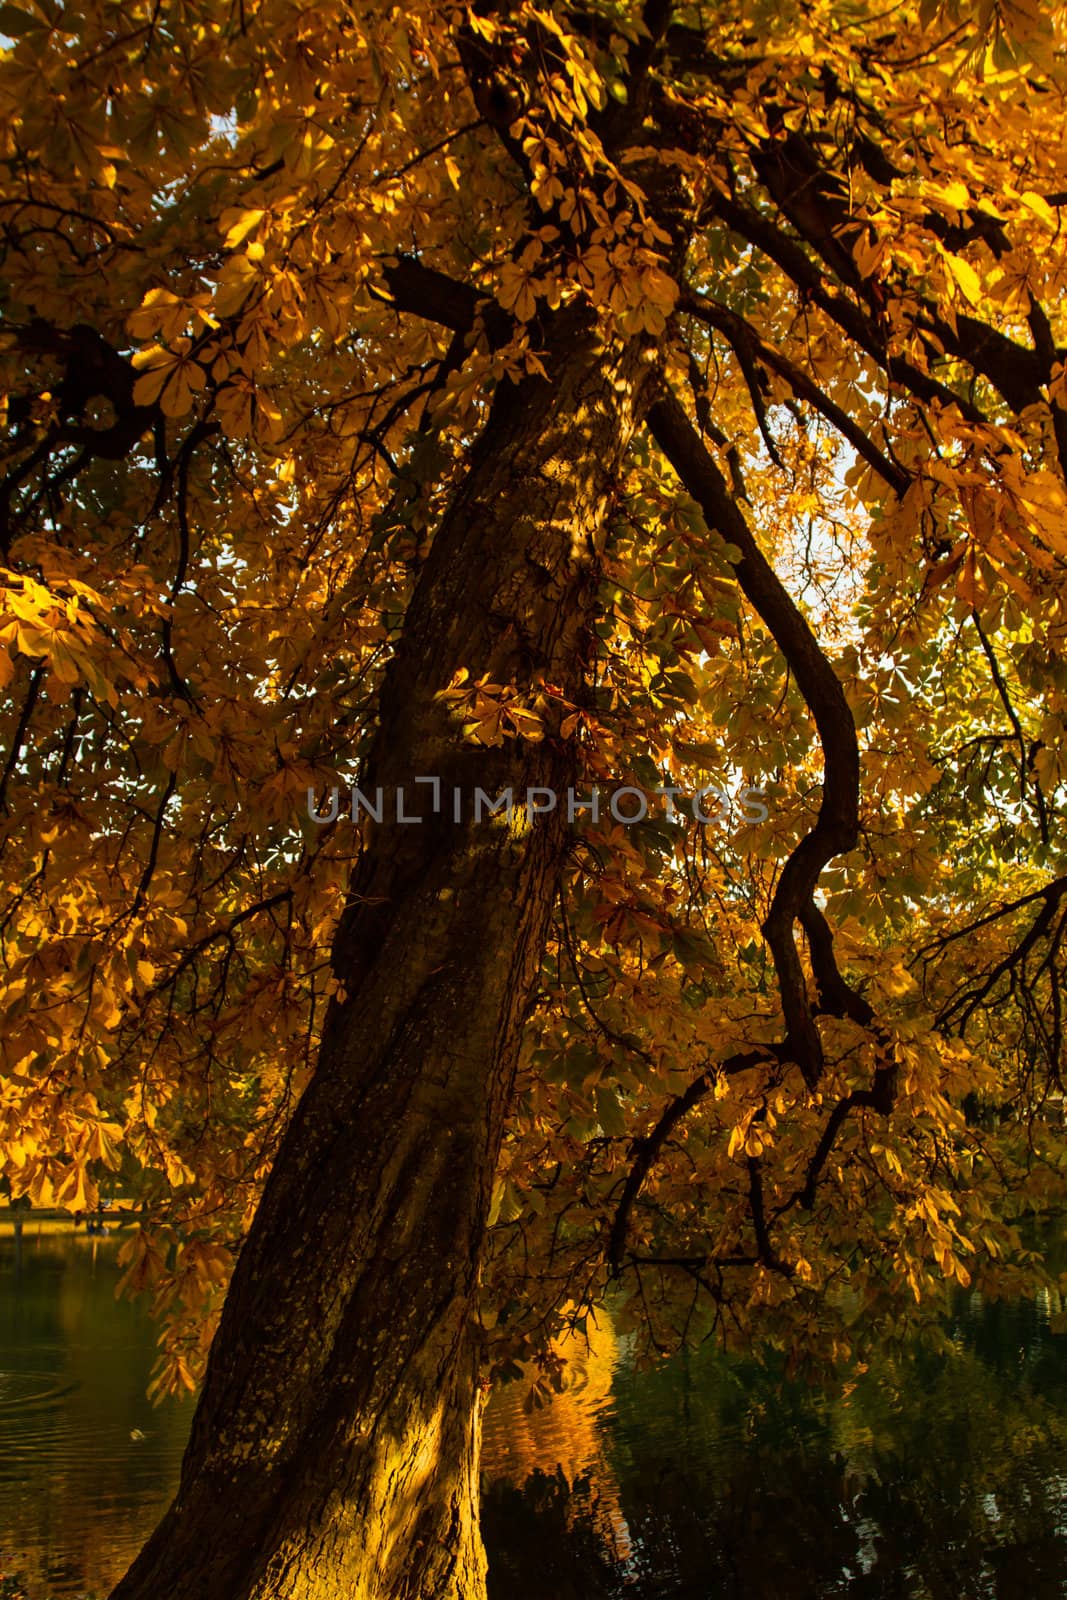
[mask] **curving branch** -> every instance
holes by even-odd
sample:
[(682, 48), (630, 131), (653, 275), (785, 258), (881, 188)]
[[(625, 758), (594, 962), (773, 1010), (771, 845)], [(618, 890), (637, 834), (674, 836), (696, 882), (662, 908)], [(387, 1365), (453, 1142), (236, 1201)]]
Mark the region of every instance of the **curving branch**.
[[(397, 256), (384, 261), (382, 271), (388, 294), (399, 311), (417, 315), (458, 332), (466, 332), (473, 328), (479, 315), (483, 316), (490, 344), (495, 348), (511, 336), (512, 320), (493, 298), (467, 283), (461, 282), (425, 265), (414, 257)], [(377, 294), (377, 298), (386, 301), (386, 295)]]
[(761, 551), (720, 470), (675, 397), (669, 393), (651, 407), (647, 423), (686, 488), (700, 506), (708, 523), (741, 552), (733, 568), (740, 588), (775, 638), (814, 718), (824, 754), (823, 794), (816, 823), (795, 847), (783, 867), (763, 929), (774, 960), (786, 1028), (785, 1055), (797, 1063), (811, 1089), (818, 1083), (823, 1063), (821, 1039), (814, 1022), (806, 982), (794, 936), (794, 924), (809, 906), (822, 869), (836, 856), (852, 849), (858, 840), (859, 794), (859, 750), (854, 721), (839, 679), (803, 615)]
[[(859, 751), (854, 721), (838, 677), (806, 620), (759, 547), (722, 474), (677, 399), (670, 392), (653, 404), (647, 419), (650, 430), (687, 490), (702, 508), (706, 521), (741, 552), (733, 564), (739, 587), (772, 633), (812, 713), (824, 752), (823, 795), (816, 823), (795, 847), (782, 870), (763, 929), (774, 960), (786, 1031), (784, 1041), (739, 1052), (717, 1067), (708, 1067), (664, 1109), (650, 1134), (634, 1143), (633, 1159), (611, 1227), (607, 1257), (617, 1272), (623, 1260), (630, 1217), (650, 1170), (675, 1128), (711, 1089), (718, 1075), (739, 1073), (765, 1062), (797, 1062), (810, 1089), (816, 1088), (823, 1066), (822, 1046), (793, 929), (799, 921), (807, 938), (821, 1013), (848, 1018), (873, 1032), (880, 1050), (871, 1088), (851, 1091), (834, 1105), (801, 1187), (788, 1203), (811, 1207), (825, 1163), (851, 1111), (868, 1107), (886, 1115), (893, 1107), (897, 1070), (886, 1031), (878, 1026), (871, 1005), (849, 985), (837, 966), (830, 926), (812, 897), (821, 872), (832, 858), (852, 848), (858, 839)], [(760, 1162), (754, 1157), (748, 1161), (750, 1206), (760, 1262), (780, 1271), (763, 1206)]]
[(709, 1065), (690, 1084), (686, 1090), (669, 1103), (649, 1135), (634, 1140), (632, 1161), (613, 1220), (608, 1243), (608, 1261), (617, 1271), (625, 1254), (629, 1221), (633, 1208), (651, 1169), (674, 1129), (713, 1089), (718, 1077), (735, 1075), (764, 1063), (782, 1060), (781, 1046), (767, 1045), (738, 1052), (720, 1064)]

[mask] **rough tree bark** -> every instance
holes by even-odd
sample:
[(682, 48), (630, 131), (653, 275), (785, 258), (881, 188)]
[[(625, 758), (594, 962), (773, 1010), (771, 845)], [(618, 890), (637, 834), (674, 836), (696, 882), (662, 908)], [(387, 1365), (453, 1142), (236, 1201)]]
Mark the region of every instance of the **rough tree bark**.
[[(421, 573), (382, 695), (380, 729), (364, 793), (383, 785), (387, 811), (365, 846), (333, 953), (344, 996), (331, 1006), (317, 1070), (288, 1130), (233, 1278), (197, 1412), (175, 1501), (112, 1600), (475, 1600), (484, 1593), (485, 1564), (478, 1527), (479, 1344), (475, 1305), (486, 1220), (525, 1012), (536, 976), (567, 835), (562, 808), (526, 827), (520, 808), (528, 786), (563, 790), (575, 779), (565, 743), (514, 741), (488, 752), (465, 745), (437, 695), (462, 666), (499, 684), (547, 682), (576, 698), (583, 678), (607, 500), (627, 442), (650, 396), (651, 355), (639, 342), (607, 352), (575, 311), (560, 313), (545, 339), (547, 376), (503, 387)], [(475, 784), (494, 795), (512, 785), (517, 817), (453, 823), (450, 793), (460, 787), (468, 813)], [(423, 821), (410, 826), (388, 820), (395, 789), (404, 783), (408, 815), (422, 794)], [(430, 816), (431, 786), (413, 787), (415, 776), (441, 777), (444, 815)]]

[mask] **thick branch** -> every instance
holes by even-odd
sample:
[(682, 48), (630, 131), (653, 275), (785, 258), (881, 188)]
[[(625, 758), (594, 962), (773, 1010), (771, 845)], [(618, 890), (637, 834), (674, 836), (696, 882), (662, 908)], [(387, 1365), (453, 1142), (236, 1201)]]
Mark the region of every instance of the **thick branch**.
[(741, 235), (779, 265), (803, 294), (837, 324), (886, 374), (890, 381), (898, 384), (922, 402), (957, 408), (963, 417), (977, 425), (986, 420), (980, 408), (899, 354), (890, 355), (884, 337), (873, 317), (854, 302), (828, 288), (821, 265), (812, 259), (799, 241), (784, 233), (776, 221), (738, 202), (716, 194), (712, 210), (733, 231)]
[[(823, 162), (809, 139), (797, 130), (780, 139), (764, 141), (753, 151), (753, 165), (778, 207), (826, 266), (877, 314), (876, 284), (860, 275), (848, 244), (849, 238), (857, 236), (866, 224), (850, 212), (847, 187)], [(995, 328), (965, 313), (959, 314), (953, 327), (928, 301), (918, 321), (930, 329), (944, 350), (963, 360), (992, 383), (1014, 411), (1041, 401), (1040, 385), (1051, 376), (1037, 351), (1016, 343)]]
[(859, 752), (854, 722), (840, 682), (806, 620), (760, 549), (720, 470), (675, 397), (670, 394), (651, 407), (648, 422), (655, 437), (686, 488), (703, 510), (707, 523), (742, 552), (733, 567), (740, 588), (775, 638), (812, 714), (824, 751), (823, 795), (815, 826), (798, 842), (783, 868), (763, 930), (773, 954), (786, 1025), (785, 1053), (799, 1064), (809, 1086), (814, 1087), (822, 1067), (822, 1044), (811, 1013), (806, 984), (794, 938), (793, 924), (810, 903), (819, 875), (830, 860), (854, 847), (858, 834)]
[[(794, 849), (782, 872), (763, 930), (773, 953), (786, 1026), (784, 1043), (738, 1053), (716, 1069), (707, 1069), (664, 1109), (650, 1136), (635, 1143), (635, 1154), (612, 1225), (608, 1258), (617, 1270), (624, 1256), (630, 1216), (648, 1173), (676, 1126), (708, 1093), (719, 1073), (735, 1073), (768, 1061), (796, 1060), (812, 1087), (821, 1071), (822, 1050), (793, 933), (794, 922), (800, 919), (806, 931), (822, 1010), (868, 1027), (875, 1019), (869, 1004), (850, 987), (837, 968), (830, 927), (811, 897), (822, 869), (833, 856), (853, 847), (858, 833), (859, 753), (854, 723), (842, 687), (808, 623), (759, 548), (722, 475), (678, 401), (670, 394), (654, 403), (647, 420), (654, 436), (711, 525), (742, 552), (733, 566), (740, 588), (775, 637), (812, 713), (824, 750), (823, 798), (816, 824)], [(808, 1172), (802, 1196), (813, 1195), (819, 1174), (851, 1108), (867, 1105), (885, 1113), (891, 1107), (895, 1076), (890, 1062), (877, 1067), (872, 1088), (847, 1095), (834, 1109)], [(762, 1205), (759, 1171), (750, 1167), (750, 1202), (761, 1260), (777, 1264)]]
[(399, 256), (385, 263), (383, 273), (387, 287), (398, 310), (414, 314), (456, 331), (465, 332), (473, 327), (479, 314), (483, 316), (490, 341), (494, 346), (505, 343), (511, 332), (511, 320), (491, 297), (482, 293), (472, 285), (451, 278), (411, 257)]

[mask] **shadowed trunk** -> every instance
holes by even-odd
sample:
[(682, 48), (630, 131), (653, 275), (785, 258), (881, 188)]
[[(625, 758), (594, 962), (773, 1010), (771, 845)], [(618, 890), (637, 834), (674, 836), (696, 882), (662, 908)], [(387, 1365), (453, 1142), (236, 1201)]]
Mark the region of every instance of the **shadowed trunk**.
[[(608, 494), (649, 385), (650, 359), (637, 344), (608, 353), (573, 311), (561, 313), (547, 335), (546, 379), (504, 384), (421, 574), (382, 696), (380, 730), (363, 793), (384, 787), (385, 816), (368, 838), (333, 952), (344, 995), (332, 1004), (316, 1073), (283, 1143), (227, 1298), (174, 1503), (113, 1600), (327, 1600), (476, 1600), (484, 1594), (484, 1560), (478, 1527), (479, 1344), (474, 1305), (490, 1198), (525, 1014), (537, 973), (567, 836), (565, 788), (574, 781), (572, 753), (556, 738), (483, 750), (464, 742), (438, 695), (460, 667), (497, 684), (549, 684), (574, 699), (583, 679)], [(516, 813), (470, 821), (475, 785), (493, 796), (512, 785)], [(557, 790), (561, 808), (526, 825), (526, 790)], [(406, 815), (423, 815), (416, 825), (396, 822), (395, 789), (403, 784)], [(432, 788), (415, 777), (441, 778), (441, 815), (432, 815)], [(462, 791), (463, 821), (453, 821), (453, 788)]]

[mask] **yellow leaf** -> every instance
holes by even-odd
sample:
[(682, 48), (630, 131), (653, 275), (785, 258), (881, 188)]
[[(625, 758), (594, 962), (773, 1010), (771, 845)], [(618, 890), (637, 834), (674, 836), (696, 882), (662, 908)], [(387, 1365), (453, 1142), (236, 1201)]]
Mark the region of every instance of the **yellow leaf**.
[(96, 1187), (88, 1177), (83, 1160), (75, 1160), (70, 1163), (55, 1190), (55, 1199), (57, 1205), (71, 1211), (86, 1211), (96, 1202)]
[(81, 674), (78, 664), (65, 646), (57, 640), (52, 647), (50, 658), (51, 669), (55, 676), (61, 683), (74, 684), (80, 680)]
[(127, 1292), (132, 1293), (140, 1291), (156, 1282), (163, 1272), (165, 1265), (164, 1258), (154, 1239), (139, 1226), (124, 1243), (118, 1254), (118, 1264), (128, 1267), (115, 1289), (116, 1298)]
[(933, 199), (942, 201), (947, 205), (958, 211), (965, 209), (970, 204), (970, 195), (965, 185), (958, 179), (943, 184), (937, 183), (931, 183), (925, 186), (925, 194)]
[(1055, 231), (1057, 227), (1057, 218), (1055, 213), (1044, 197), (1032, 190), (1028, 190), (1019, 195), (1020, 203), (1040, 219), (1051, 231)]
[(133, 393), (134, 403), (138, 406), (145, 407), (153, 405), (158, 398), (166, 380), (165, 372), (154, 371), (144, 375), (135, 382)]
[(224, 241), (226, 249), (234, 249), (257, 227), (266, 213), (263, 209), (252, 209), (245, 211), (227, 211), (223, 213), (221, 224), (224, 228), (229, 224)]
[(951, 252), (943, 251), (943, 257), (952, 279), (961, 293), (971, 306), (977, 308), (981, 303), (981, 282), (975, 270), (967, 261)]
[(219, 274), (215, 297), (215, 310), (220, 317), (227, 317), (236, 313), (243, 308), (251, 291), (259, 282), (260, 274), (254, 262), (245, 254), (232, 256), (225, 264)]
[(166, 288), (153, 288), (145, 296), (140, 307), (127, 318), (127, 328), (132, 337), (139, 339), (153, 338), (160, 336), (166, 339), (175, 338), (182, 334), (189, 319), (188, 308), (180, 298)]
[(195, 392), (203, 390), (207, 377), (197, 362), (183, 361), (177, 367), (164, 387), (160, 403), (164, 414), (173, 417), (180, 417), (190, 410)]
[(83, 1153), (87, 1160), (97, 1160), (111, 1170), (117, 1170), (121, 1163), (121, 1152), (119, 1146), (123, 1129), (116, 1123), (98, 1123), (93, 1125), (85, 1144)]

